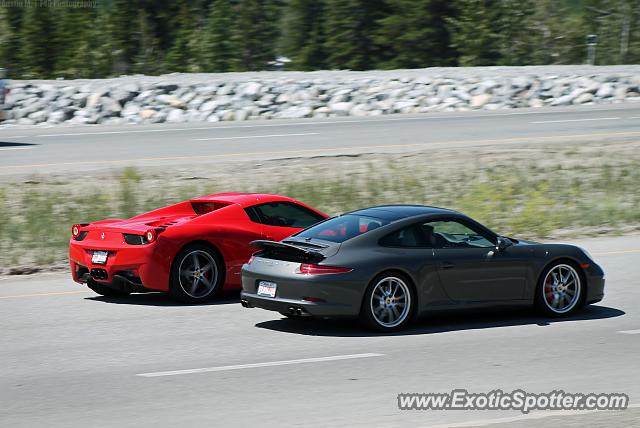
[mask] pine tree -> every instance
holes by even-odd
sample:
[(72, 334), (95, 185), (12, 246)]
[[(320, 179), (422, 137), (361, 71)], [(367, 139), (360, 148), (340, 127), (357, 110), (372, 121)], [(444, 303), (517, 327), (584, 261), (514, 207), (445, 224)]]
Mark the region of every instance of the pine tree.
[(561, 2), (554, 0), (538, 0), (536, 4), (535, 25), (539, 30), (540, 40), (539, 45), (532, 48), (531, 55), (535, 58), (534, 62), (540, 64), (567, 64), (584, 63), (586, 56), (586, 49), (585, 42), (586, 36), (589, 32), (584, 25), (583, 7), (572, 9), (567, 1)]
[(77, 8), (59, 8), (52, 11), (55, 17), (55, 32), (54, 36), (55, 50), (56, 51), (54, 73), (56, 77), (79, 78), (88, 77), (90, 73), (90, 64), (93, 47), (89, 45), (90, 33), (95, 24), (96, 14), (93, 9)]
[(285, 55), (292, 59), (291, 68), (301, 70), (314, 70), (323, 68), (326, 66), (324, 44), (325, 39), (324, 28), (325, 0), (291, 0), (284, 13), (282, 43), (282, 49)]
[(541, 48), (542, 36), (542, 31), (535, 23), (536, 4), (528, 0), (500, 0), (497, 10), (497, 16), (496, 21), (498, 33), (500, 58), (497, 64), (514, 66), (517, 65), (528, 65), (537, 63), (538, 59), (534, 54)]
[(21, 78), (29, 79), (38, 78), (51, 78), (55, 62), (55, 45), (51, 37), (54, 28), (50, 11), (46, 8), (38, 7), (25, 8), (20, 31), (20, 50), (18, 54), (19, 68), (21, 72)]
[(100, 5), (95, 12), (95, 20), (87, 34), (86, 43), (88, 51), (86, 68), (88, 77), (97, 78), (107, 77), (113, 75), (114, 52), (117, 50), (114, 47), (116, 43), (113, 36), (110, 8), (105, 5)]
[(10, 54), (12, 39), (12, 31), (7, 10), (4, 8), (0, 8), (0, 67), (6, 67), (10, 59)]
[(640, 1), (636, 0), (585, 0), (585, 22), (587, 31), (598, 36), (598, 42), (596, 60), (598, 64), (633, 63), (640, 59), (640, 53), (638, 49), (640, 45)]
[(390, 13), (379, 21), (379, 28), (376, 34), (375, 40), (377, 44), (384, 47), (384, 52), (387, 59), (379, 65), (384, 68), (410, 68), (434, 66), (446, 66), (455, 64), (455, 52), (450, 49), (450, 34), (444, 18), (452, 16), (454, 11), (449, 0), (386, 0)]
[(225, 72), (233, 69), (235, 59), (234, 32), (233, 25), (234, 27), (233, 10), (230, 0), (214, 0), (209, 7), (208, 22), (205, 30), (203, 56), (205, 70), (209, 72)]
[(379, 62), (381, 55), (380, 47), (374, 43), (374, 37), (377, 30), (378, 21), (384, 18), (386, 8), (383, 0), (327, 0), (327, 9), (325, 31), (327, 36), (325, 46), (328, 64), (332, 68), (363, 70), (372, 68)]
[[(627, 64), (635, 64), (640, 63), (640, 2), (636, 1), (631, 5), (629, 16), (628, 14), (629, 29), (627, 49), (620, 61)], [(623, 38), (621, 42), (621, 48), (625, 42), (623, 31)]]
[(0, 8), (0, 67), (7, 68), (17, 73), (20, 71), (19, 62), (19, 55), (21, 48), (20, 30), (24, 9), (16, 8)]
[(189, 10), (186, 4), (182, 3), (178, 17), (176, 17), (177, 27), (173, 35), (173, 43), (166, 56), (166, 64), (169, 71), (174, 72), (186, 72), (188, 71), (191, 58), (190, 46), (189, 45), (191, 35), (190, 32), (191, 30), (190, 25), (192, 24)]
[(452, 36), (452, 47), (456, 49), (459, 55), (459, 65), (466, 66), (496, 65), (500, 57), (500, 39), (496, 29), (496, 9), (490, 0), (459, 0), (455, 3), (458, 8), (458, 16), (447, 20), (450, 26), (450, 32)]
[(111, 44), (112, 72), (117, 75), (129, 73), (137, 53), (138, 44), (135, 41), (133, 29), (137, 28), (137, 11), (135, 7), (135, 2), (128, 0), (112, 0), (104, 5), (109, 13), (109, 21), (108, 26), (109, 34), (103, 34), (111, 39)]
[(149, 20), (147, 12), (142, 8), (138, 13), (138, 18), (139, 22), (138, 26), (137, 39), (139, 48), (136, 56), (134, 60), (133, 70), (137, 73), (149, 75), (157, 74), (160, 69), (160, 51), (157, 38), (154, 30), (153, 23)]
[(237, 5), (236, 22), (234, 30), (234, 38), (237, 43), (237, 70), (242, 71), (264, 70), (270, 67), (269, 63), (275, 59), (275, 50), (278, 34), (278, 18), (281, 7), (279, 1), (271, 0), (239, 0)]

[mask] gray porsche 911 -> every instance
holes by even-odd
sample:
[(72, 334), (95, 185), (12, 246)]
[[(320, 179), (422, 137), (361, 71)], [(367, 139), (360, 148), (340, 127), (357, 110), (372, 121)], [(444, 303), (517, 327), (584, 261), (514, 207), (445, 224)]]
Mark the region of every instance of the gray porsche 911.
[(499, 305), (535, 305), (548, 316), (568, 315), (587, 304), (602, 300), (604, 293), (604, 272), (583, 248), (564, 244), (543, 244), (501, 236), (459, 212), (435, 207), (402, 205), (389, 205), (358, 210), (323, 221), (281, 241), (254, 241), (260, 249), (242, 268), (242, 305), (276, 311), (288, 317), (312, 316), (319, 317), (359, 317), (368, 327), (381, 331), (398, 330), (420, 315), (436, 310), (452, 308), (474, 308)]

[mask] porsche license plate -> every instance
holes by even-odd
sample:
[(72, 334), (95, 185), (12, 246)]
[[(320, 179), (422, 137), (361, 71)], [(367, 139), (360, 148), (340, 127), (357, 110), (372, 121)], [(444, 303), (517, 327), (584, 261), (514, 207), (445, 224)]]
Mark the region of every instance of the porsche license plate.
[(107, 259), (108, 255), (108, 251), (94, 251), (92, 255), (92, 263), (95, 264), (106, 264)]
[(258, 289), (257, 294), (260, 296), (267, 297), (271, 297), (271, 298), (275, 297), (277, 285), (276, 283), (265, 281), (260, 281), (258, 285)]

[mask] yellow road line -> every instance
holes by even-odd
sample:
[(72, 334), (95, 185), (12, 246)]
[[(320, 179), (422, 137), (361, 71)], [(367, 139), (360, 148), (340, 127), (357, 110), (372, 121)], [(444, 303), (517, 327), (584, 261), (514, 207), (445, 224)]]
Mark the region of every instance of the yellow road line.
[(16, 295), (0, 296), (0, 299), (7, 299), (20, 298), (29, 297), (48, 296), (63, 295), (76, 294), (80, 294), (89, 292), (89, 290), (77, 290), (79, 291), (56, 292), (37, 293), (29, 294)]
[(418, 147), (423, 147), (431, 145), (478, 144), (486, 144), (520, 142), (528, 142), (554, 140), (568, 140), (584, 138), (593, 139), (599, 137), (628, 136), (640, 135), (640, 131), (629, 131), (631, 132), (576, 134), (572, 135), (563, 135), (498, 139), (470, 140), (456, 140), (403, 144), (395, 144), (364, 146), (346, 146), (334, 148), (314, 149), (303, 149), (276, 151), (239, 152), (222, 154), (182, 156), (154, 157), (131, 159), (105, 160), (49, 163), (0, 166), (0, 170), (9, 169), (35, 168), (57, 166), (87, 165), (96, 164), (102, 165), (109, 164), (123, 164), (135, 162), (147, 162), (177, 160), (193, 160), (258, 155), (276, 155), (289, 154), (294, 155), (302, 153), (318, 153), (318, 154), (357, 149), (361, 150)]

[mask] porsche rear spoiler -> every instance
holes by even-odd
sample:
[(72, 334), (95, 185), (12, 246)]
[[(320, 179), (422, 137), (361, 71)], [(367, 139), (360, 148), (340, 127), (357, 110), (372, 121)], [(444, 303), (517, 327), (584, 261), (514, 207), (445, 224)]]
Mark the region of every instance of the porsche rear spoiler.
[(321, 252), (315, 249), (302, 247), (286, 243), (267, 240), (257, 240), (251, 242), (251, 245), (260, 248), (260, 251), (256, 254), (263, 257), (281, 260), (301, 262), (315, 261), (316, 262), (323, 260), (326, 257)]

